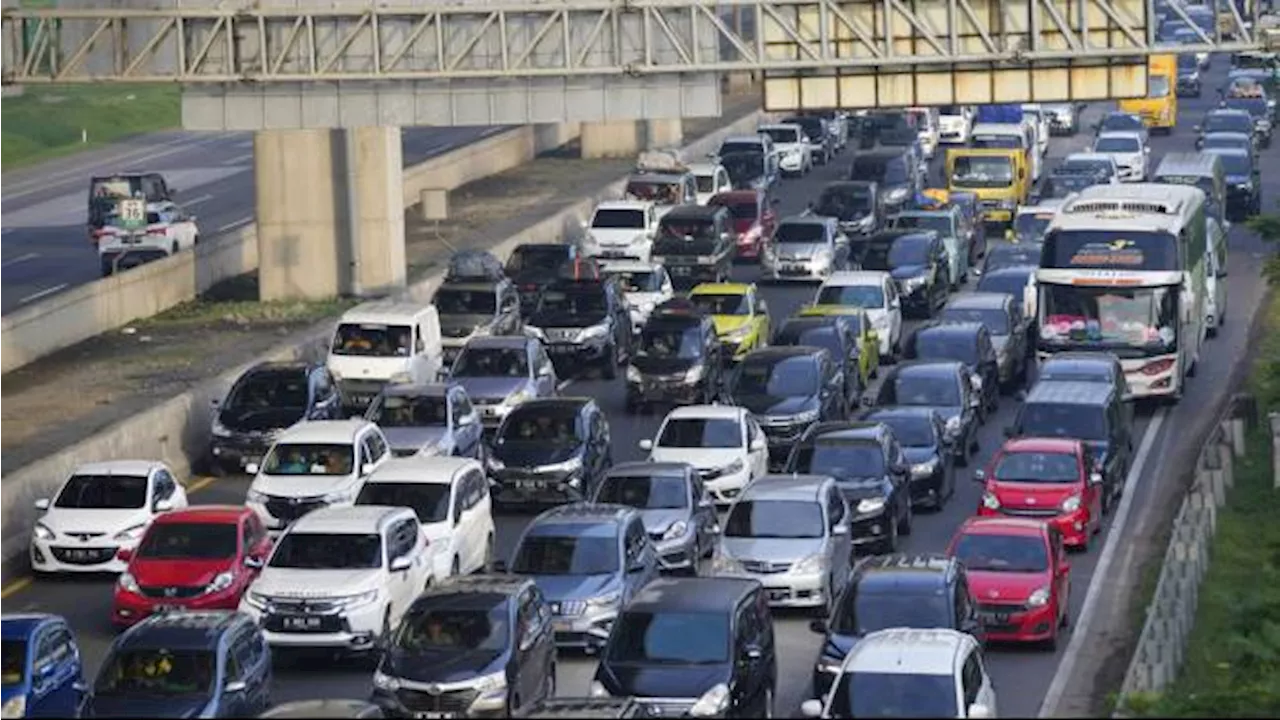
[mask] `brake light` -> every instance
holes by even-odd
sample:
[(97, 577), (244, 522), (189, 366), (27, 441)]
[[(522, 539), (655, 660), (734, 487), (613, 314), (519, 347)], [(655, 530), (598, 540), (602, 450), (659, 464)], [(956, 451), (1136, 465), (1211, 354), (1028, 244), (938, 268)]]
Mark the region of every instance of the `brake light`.
[(1170, 370), (1176, 360), (1172, 358), (1166, 358), (1149, 363), (1142, 367), (1141, 371), (1143, 374), (1151, 376), (1161, 374)]

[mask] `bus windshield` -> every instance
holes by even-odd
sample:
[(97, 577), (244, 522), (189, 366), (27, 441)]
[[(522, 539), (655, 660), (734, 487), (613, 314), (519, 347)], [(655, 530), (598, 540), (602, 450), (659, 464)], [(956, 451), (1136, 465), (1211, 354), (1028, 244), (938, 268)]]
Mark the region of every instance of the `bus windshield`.
[(1043, 347), (1056, 350), (1072, 348), (1109, 349), (1123, 357), (1138, 357), (1169, 352), (1175, 349), (1178, 336), (1178, 286), (1145, 288), (1085, 287), (1084, 286), (1041, 284), (1040, 319), (1040, 340)]
[(1179, 271), (1180, 267), (1177, 239), (1169, 233), (1144, 231), (1125, 232), (1083, 229), (1083, 230), (1054, 230), (1045, 236), (1041, 267), (1059, 269), (1091, 269), (1145, 271)]

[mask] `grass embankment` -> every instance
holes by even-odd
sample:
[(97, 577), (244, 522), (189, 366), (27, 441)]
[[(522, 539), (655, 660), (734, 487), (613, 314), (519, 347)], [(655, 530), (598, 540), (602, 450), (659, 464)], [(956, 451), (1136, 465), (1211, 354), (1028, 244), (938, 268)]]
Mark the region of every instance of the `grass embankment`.
[(1163, 696), (1141, 703), (1143, 714), (1162, 717), (1280, 717), (1280, 490), (1273, 488), (1269, 431), (1265, 419), (1269, 411), (1280, 411), (1280, 293), (1273, 295), (1267, 313), (1267, 327), (1249, 378), (1250, 391), (1257, 397), (1262, 426), (1248, 438), (1247, 457), (1235, 465), (1234, 485), (1219, 515), (1210, 568), (1201, 586), (1195, 624), (1180, 679)]
[(105, 84), (101, 85), (27, 86), (23, 95), (5, 98), (0, 105), (0, 162), (6, 170), (27, 165), (119, 140), (128, 136), (178, 127), (181, 120), (180, 88), (172, 85), (139, 85)]

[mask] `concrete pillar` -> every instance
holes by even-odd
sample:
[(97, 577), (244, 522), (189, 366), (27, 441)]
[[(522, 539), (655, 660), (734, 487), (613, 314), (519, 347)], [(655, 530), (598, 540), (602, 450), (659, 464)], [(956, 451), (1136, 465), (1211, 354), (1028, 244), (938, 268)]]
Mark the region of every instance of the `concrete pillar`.
[(582, 123), (580, 137), (582, 159), (619, 158), (627, 158), (636, 156), (642, 148), (642, 139), (637, 121), (621, 121), (594, 123), (590, 122)]
[(665, 148), (676, 148), (682, 146), (683, 136), (683, 130), (682, 119), (677, 118), (673, 119), (655, 119), (644, 121), (646, 125), (646, 148), (650, 149)]
[(326, 298), (339, 294), (339, 243), (347, 231), (339, 221), (339, 215), (346, 206), (346, 198), (335, 178), (335, 132), (327, 129), (257, 130), (254, 137), (257, 239), (259, 251), (259, 299), (263, 301), (297, 298)]
[(399, 127), (362, 127), (346, 130), (346, 189), (350, 196), (348, 206), (354, 210), (350, 215), (350, 284), (346, 291), (357, 296), (384, 294), (406, 286), (406, 267), (401, 132)]

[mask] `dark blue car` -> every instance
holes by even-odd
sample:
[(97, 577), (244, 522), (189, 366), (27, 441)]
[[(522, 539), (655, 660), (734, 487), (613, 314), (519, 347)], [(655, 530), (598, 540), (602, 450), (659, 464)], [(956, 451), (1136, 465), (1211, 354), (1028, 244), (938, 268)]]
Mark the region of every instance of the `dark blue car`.
[(88, 687), (84, 679), (83, 667), (75, 637), (66, 620), (60, 616), (34, 613), (1, 616), (3, 649), (3, 717), (79, 717), (87, 698)]
[(247, 615), (232, 611), (208, 611), (204, 612), (178, 612), (152, 616), (125, 631), (113, 643), (97, 677), (87, 715), (94, 717), (166, 718), (215, 717), (253, 717), (268, 708), (272, 675), (270, 650), (260, 630)]

